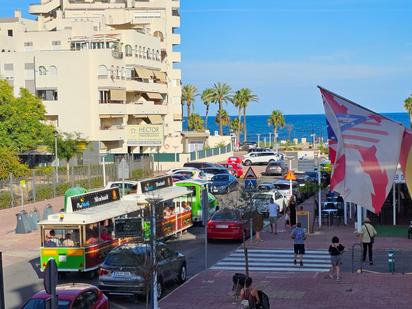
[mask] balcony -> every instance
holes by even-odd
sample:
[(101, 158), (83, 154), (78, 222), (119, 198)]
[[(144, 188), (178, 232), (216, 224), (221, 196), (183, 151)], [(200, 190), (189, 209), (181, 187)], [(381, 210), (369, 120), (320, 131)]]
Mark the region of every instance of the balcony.
[(101, 141), (107, 141), (124, 140), (126, 136), (126, 132), (125, 127), (122, 129), (110, 129), (101, 130), (103, 129), (98, 130), (98, 134), (97, 139)]
[(61, 0), (51, 0), (51, 1), (43, 3), (37, 4), (31, 4), (29, 7), (29, 13), (32, 14), (36, 15), (39, 14), (46, 14), (60, 7)]
[(117, 51), (116, 50), (112, 50), (112, 54), (113, 58), (118, 59), (122, 59), (123, 57), (123, 52)]
[(163, 93), (167, 93), (167, 84), (157, 83), (148, 83), (135, 80), (126, 80), (125, 83), (127, 92), (152, 92)]
[(170, 61), (173, 62), (181, 62), (181, 53), (179, 52), (172, 52), (170, 55)]
[(178, 45), (181, 44), (181, 38), (180, 34), (176, 33), (174, 33), (173, 35), (172, 33), (171, 39), (172, 37), (171, 41), (173, 42), (170, 42), (174, 45)]

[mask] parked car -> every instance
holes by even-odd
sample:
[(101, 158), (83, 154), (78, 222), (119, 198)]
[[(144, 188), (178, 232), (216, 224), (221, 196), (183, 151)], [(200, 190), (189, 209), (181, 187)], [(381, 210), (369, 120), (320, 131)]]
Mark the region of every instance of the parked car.
[(255, 147), (257, 148), (252, 148), (248, 150), (248, 153), (255, 152), (273, 152), (273, 150), (269, 148)]
[[(306, 173), (305, 171), (304, 179), (305, 181), (310, 182), (318, 183), (318, 172), (316, 171), (307, 171)], [(321, 183), (324, 184), (328, 185), (330, 182), (330, 174), (324, 171), (321, 171)]]
[(184, 167), (182, 168), (178, 168), (172, 169), (167, 172), (170, 175), (183, 175), (188, 177), (192, 179), (207, 180), (205, 179), (210, 178), (214, 175), (206, 175), (203, 171), (196, 168), (188, 168)]
[(201, 169), (205, 174), (206, 176), (206, 180), (210, 180), (209, 181), (213, 178), (214, 175), (221, 174), (231, 174), (228, 169), (220, 165), (218, 165), (214, 167)]
[(116, 181), (108, 182), (106, 186), (105, 185), (105, 189), (109, 189), (111, 188), (118, 187), (119, 189), (122, 194), (123, 184), (124, 183), (125, 194), (136, 193), (137, 191), (137, 187), (138, 183), (137, 181), (125, 180), (124, 182), (122, 181)]
[(218, 211), (212, 216), (208, 222), (207, 229), (207, 236), (208, 240), (217, 239), (226, 239), (243, 240), (243, 232), (245, 229), (245, 237), (250, 237), (250, 230), (249, 225), (247, 220), (244, 220), (240, 211), (240, 210), (232, 208), (225, 208)]
[(223, 164), (219, 164), (229, 170), (235, 177), (240, 178), (243, 174), (243, 168), (239, 165), (235, 163), (221, 163)]
[[(72, 283), (59, 285), (57, 287), (58, 308), (61, 309), (81, 308), (96, 309), (109, 309), (109, 302), (107, 297), (96, 287), (90, 284), (78, 283)], [(22, 307), (22, 309), (36, 309), (49, 308), (45, 305), (50, 301), (50, 295), (45, 292), (45, 290), (42, 290), (31, 297)]]
[(255, 142), (246, 142), (242, 144), (240, 148), (243, 150), (247, 150), (252, 149), (257, 147), (257, 143)]
[(242, 158), (238, 156), (232, 156), (228, 158), (226, 162), (228, 164), (236, 164), (241, 165), (242, 163)]
[(271, 183), (265, 182), (264, 183), (260, 183), (257, 187), (257, 190), (260, 192), (264, 192), (271, 191), (275, 190), (275, 186)]
[(266, 164), (270, 162), (273, 162), (281, 160), (281, 155), (278, 154), (280, 153), (270, 152), (251, 152), (243, 156), (243, 164), (247, 166), (249, 166), (253, 164)]
[(171, 174), (172, 180), (173, 183), (180, 181), (182, 181), (186, 180), (191, 179), (191, 177), (187, 175), (181, 174), (173, 174), (172, 176)]
[[(147, 293), (146, 288), (148, 284), (145, 278), (151, 273), (150, 248), (147, 244), (141, 243), (128, 243), (119, 246), (111, 250), (105, 259), (99, 270), (98, 286), (105, 294), (129, 295), (134, 296)], [(158, 276), (157, 285), (157, 290), (159, 299), (163, 294), (164, 286), (168, 281), (176, 280), (182, 284), (186, 279), (187, 275), (186, 260), (184, 255), (172, 249), (163, 243), (157, 243), (156, 248), (157, 272)]]
[(278, 160), (280, 161), (269, 162), (267, 166), (265, 171), (265, 175), (285, 175), (288, 171), (288, 167), (284, 161), (282, 160)]
[(210, 193), (215, 194), (224, 194), (238, 189), (238, 182), (236, 178), (232, 175), (228, 173), (224, 174), (218, 174), (214, 176), (211, 180), (211, 182), (209, 185), (209, 189)]
[(187, 162), (182, 166), (187, 167), (191, 167), (200, 169), (205, 168), (211, 168), (216, 167), (217, 164), (208, 162)]
[(271, 199), (273, 199), (275, 203), (279, 205), (279, 211), (282, 212), (285, 208), (287, 204), (287, 201), (285, 197), (280, 193), (276, 190), (270, 190), (272, 191), (262, 192), (258, 192), (252, 195), (252, 206), (257, 209), (261, 212), (268, 214), (268, 203), (269, 205)]

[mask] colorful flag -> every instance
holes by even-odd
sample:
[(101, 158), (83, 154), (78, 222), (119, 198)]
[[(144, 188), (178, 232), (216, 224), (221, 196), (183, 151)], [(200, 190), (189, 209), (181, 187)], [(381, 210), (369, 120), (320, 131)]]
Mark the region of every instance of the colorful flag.
[(345, 201), (355, 203), (375, 213), (379, 213), (384, 202), (391, 188), (398, 162), (404, 127), (400, 124), (386, 118), (346, 99), (319, 87), (322, 95), (324, 107), (330, 133), (329, 138), (333, 140), (331, 149), (334, 153), (331, 180), (331, 189), (341, 194)]
[(412, 131), (408, 129), (405, 129), (403, 136), (400, 155), (400, 162), (402, 170), (409, 192), (412, 192)]

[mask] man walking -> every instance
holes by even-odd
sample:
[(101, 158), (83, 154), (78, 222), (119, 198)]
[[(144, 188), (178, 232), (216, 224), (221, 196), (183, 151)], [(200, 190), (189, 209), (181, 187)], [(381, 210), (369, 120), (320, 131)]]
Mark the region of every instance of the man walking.
[(292, 231), (291, 236), (292, 239), (294, 239), (294, 262), (295, 266), (297, 264), (297, 260), (300, 260), (300, 266), (303, 266), (303, 256), (305, 253), (305, 247), (304, 243), (306, 238), (306, 235), (304, 230), (301, 226), (301, 222), (298, 222), (296, 226)]
[(275, 203), (273, 198), (271, 198), (268, 206), (269, 214), (269, 221), (270, 223), (271, 233), (277, 234), (277, 223), (278, 217), (279, 205)]

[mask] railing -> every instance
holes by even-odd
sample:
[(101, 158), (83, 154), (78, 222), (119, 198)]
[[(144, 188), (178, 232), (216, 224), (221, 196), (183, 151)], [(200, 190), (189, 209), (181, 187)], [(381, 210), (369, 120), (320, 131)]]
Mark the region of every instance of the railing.
[(178, 153), (155, 153), (151, 156), (153, 156), (153, 162), (180, 162), (180, 154)]
[(201, 150), (199, 151), (191, 152), (190, 155), (190, 159), (193, 160), (203, 159), (209, 157), (227, 153), (231, 151), (232, 149), (231, 144), (227, 144), (229, 145), (214, 148)]

